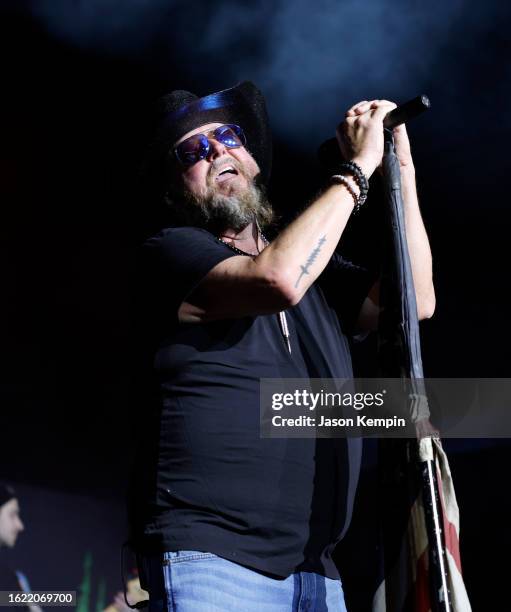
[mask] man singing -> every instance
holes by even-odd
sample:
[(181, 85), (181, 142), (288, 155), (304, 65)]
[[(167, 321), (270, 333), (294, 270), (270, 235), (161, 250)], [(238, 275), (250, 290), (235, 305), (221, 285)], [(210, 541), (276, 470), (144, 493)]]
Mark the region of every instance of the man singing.
[[(146, 241), (143, 248), (144, 297), (147, 308), (147, 340), (153, 343), (152, 365), (157, 392), (154, 410), (142, 412), (148, 426), (132, 489), (131, 515), (143, 586), (150, 592), (150, 609), (186, 612), (239, 612), (346, 611), (341, 582), (331, 554), (349, 526), (360, 465), (360, 439), (260, 439), (259, 425), (259, 382), (261, 378), (353, 377), (347, 335), (377, 327), (379, 279), (333, 252), (354, 209), (364, 205), (370, 175), (380, 166), (383, 153), (383, 119), (396, 105), (384, 100), (361, 101), (348, 110), (336, 136), (346, 161), (318, 197), (270, 242), (264, 233), (274, 217), (264, 192), (271, 168), (271, 137), (263, 96), (252, 83), (247, 83), (200, 98), (188, 92), (175, 91), (163, 98), (149, 160), (154, 176), (162, 177), (175, 224)], [(394, 133), (402, 175), (407, 234), (420, 319), (432, 316), (434, 308), (431, 255), (416, 196), (414, 170), (406, 129), (401, 125)]]

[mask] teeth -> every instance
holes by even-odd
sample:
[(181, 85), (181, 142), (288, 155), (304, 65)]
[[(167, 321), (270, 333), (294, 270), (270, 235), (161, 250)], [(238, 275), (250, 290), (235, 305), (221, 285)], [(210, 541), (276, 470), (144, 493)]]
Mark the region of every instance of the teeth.
[(234, 171), (234, 170), (233, 166), (229, 166), (231, 165), (227, 166), (226, 166), (220, 170), (219, 175), (224, 173), (225, 172), (230, 171)]

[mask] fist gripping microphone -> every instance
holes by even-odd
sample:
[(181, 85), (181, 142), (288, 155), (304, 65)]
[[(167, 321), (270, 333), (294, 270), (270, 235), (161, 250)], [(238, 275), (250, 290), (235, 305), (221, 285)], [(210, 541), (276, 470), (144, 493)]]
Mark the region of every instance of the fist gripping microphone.
[[(430, 108), (430, 99), (425, 95), (421, 95), (397, 107), (388, 113), (383, 122), (384, 129), (392, 130), (396, 127), (413, 119)], [(339, 147), (336, 138), (332, 138), (322, 143), (318, 150), (318, 158), (321, 164), (327, 172), (335, 174), (338, 166), (343, 161)]]

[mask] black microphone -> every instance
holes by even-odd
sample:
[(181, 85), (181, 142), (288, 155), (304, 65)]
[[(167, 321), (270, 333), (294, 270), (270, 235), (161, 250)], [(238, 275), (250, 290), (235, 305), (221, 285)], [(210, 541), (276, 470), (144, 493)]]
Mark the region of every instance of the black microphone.
[(391, 130), (400, 125), (407, 122), (429, 109), (431, 105), (429, 98), (423, 94), (395, 108), (386, 115), (383, 124), (384, 128)]

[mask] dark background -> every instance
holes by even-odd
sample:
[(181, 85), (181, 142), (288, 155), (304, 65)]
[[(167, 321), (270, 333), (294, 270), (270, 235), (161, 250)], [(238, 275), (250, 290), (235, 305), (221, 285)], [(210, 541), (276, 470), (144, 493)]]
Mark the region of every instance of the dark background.
[[(265, 93), (275, 137), (275, 163), (269, 197), (286, 219), (312, 196), (322, 181), (314, 152), (331, 135), (347, 108), (360, 99), (385, 98), (401, 102), (426, 92), (432, 100), (432, 110), (410, 126), (422, 211), (433, 249), (437, 307), (434, 318), (421, 324), (425, 374), (437, 377), (507, 377), (511, 366), (508, 318), (509, 204), (507, 191), (511, 80), (508, 5), (497, 0), (484, 2), (359, 2), (286, 0), (259, 2), (172, 2), (160, 0), (38, 0), (1, 3), (0, 41), (2, 62), (0, 107), (1, 273), (1, 435), (0, 478), (28, 487), (81, 496), (121, 508), (135, 436), (131, 423), (139, 420), (144, 408), (133, 401), (133, 301), (131, 291), (134, 246), (165, 222), (162, 211), (137, 191), (135, 178), (147, 130), (147, 109), (156, 96), (178, 87), (203, 95), (251, 78)], [(506, 600), (506, 578), (501, 560), (509, 545), (508, 442), (446, 440), (461, 510), (461, 538), (465, 577), (475, 610), (499, 609)], [(358, 261), (374, 260), (378, 235), (378, 197), (364, 211), (344, 240), (346, 252)], [(366, 558), (345, 545), (353, 564), (345, 568), (348, 596), (363, 584)], [(351, 540), (360, 539), (371, 503), (370, 488), (362, 482)], [(22, 563), (35, 588), (45, 588), (43, 568), (25, 555)], [(36, 542), (28, 524), (23, 546)], [(54, 563), (67, 563), (57, 546)], [(41, 507), (41, 517), (54, 511)], [(46, 533), (47, 542), (58, 534)]]

